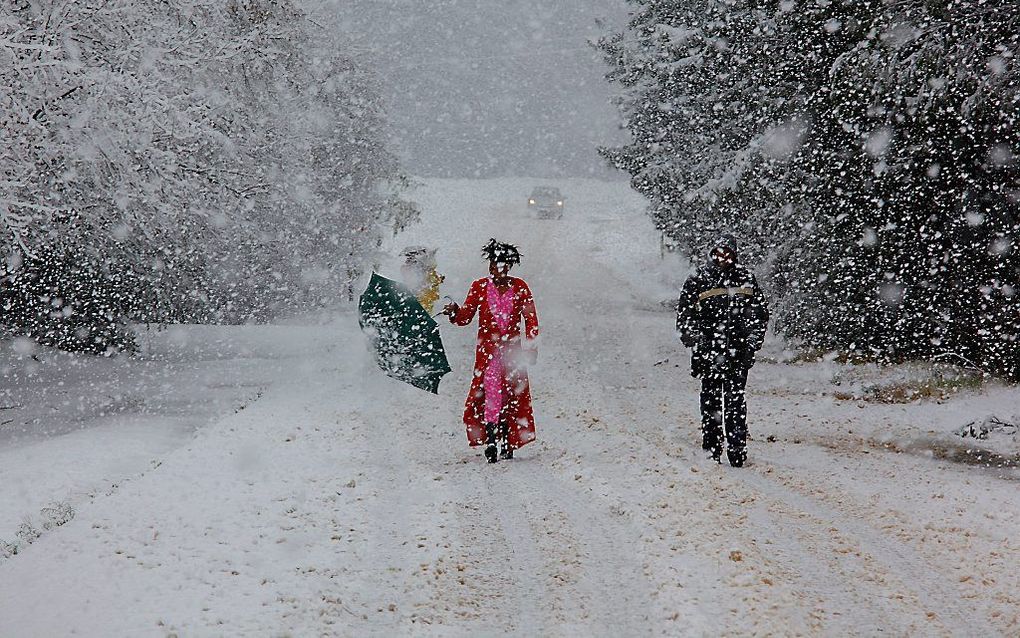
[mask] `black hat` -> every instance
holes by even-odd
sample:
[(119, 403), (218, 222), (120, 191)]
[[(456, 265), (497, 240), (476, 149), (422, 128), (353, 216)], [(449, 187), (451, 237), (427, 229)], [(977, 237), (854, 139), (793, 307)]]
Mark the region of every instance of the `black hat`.
[(709, 244), (708, 253), (708, 257), (711, 262), (713, 252), (719, 248), (725, 248), (730, 250), (736, 256), (738, 253), (738, 242), (735, 236), (729, 233), (724, 233), (717, 236), (715, 241)]
[(491, 262), (513, 265), (519, 264), (521, 260), (521, 254), (518, 248), (514, 245), (507, 243), (499, 242), (493, 238), (482, 248), (482, 253), (485, 258)]

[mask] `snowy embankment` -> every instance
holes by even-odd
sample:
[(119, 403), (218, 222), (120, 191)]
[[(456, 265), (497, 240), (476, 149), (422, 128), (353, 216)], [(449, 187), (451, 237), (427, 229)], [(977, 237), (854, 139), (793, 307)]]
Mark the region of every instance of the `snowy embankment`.
[[(637, 199), (623, 184), (568, 179), (557, 183), (569, 197), (564, 221), (535, 221), (523, 209), (532, 180), (428, 180), (418, 191), (424, 222), (385, 248), (392, 254), (404, 244), (438, 245), (445, 292), (458, 299), (484, 268), (478, 249), (490, 235), (520, 243), (525, 258), (519, 272), (535, 290), (543, 331), (539, 365), (532, 371), (539, 441), (493, 467), (466, 445), (459, 415), (469, 375), (473, 331), (442, 327), (453, 369), (437, 398), (383, 377), (367, 357), (353, 313), (340, 310), (328, 325), (185, 329), (184, 345), (155, 364), (128, 360), (51, 368), (82, 379), (114, 378), (122, 396), (143, 397), (151, 409), (124, 409), (128, 417), (104, 418), (96, 407), (82, 424), (39, 416), (34, 427), (54, 434), (3, 440), (1, 454), (17, 461), (3, 478), (26, 486), (49, 475), (47, 449), (71, 459), (104, 454), (100, 467), (37, 492), (3, 492), (4, 509), (20, 517), (54, 499), (74, 502), (77, 516), (0, 564), (0, 635), (474, 635), (808, 634), (813, 635), (1016, 635), (1020, 628), (1020, 499), (1015, 468), (980, 466), (974, 454), (945, 454), (962, 422), (1018, 404), (1016, 388), (967, 389), (942, 401), (889, 404), (853, 399), (867, 383), (831, 384), (858, 372), (835, 363), (760, 363), (750, 375), (750, 465), (740, 471), (706, 462), (697, 438), (697, 389), (663, 306), (685, 274), (683, 264), (659, 260), (658, 240)], [(49, 406), (60, 381), (89, 388), (93, 382), (39, 374), (23, 396)], [(182, 411), (191, 415), (161, 442), (132, 447), (130, 431), (157, 432)], [(993, 442), (1001, 457), (1016, 458), (1015, 440)], [(198, 414), (175, 408), (174, 396), (191, 398)], [(208, 341), (217, 357), (200, 354), (187, 346)], [(773, 342), (766, 357), (779, 362), (786, 357)], [(111, 475), (104, 467), (136, 459)], [(101, 487), (117, 474), (118, 489)]]
[(38, 346), (26, 339), (9, 339), (0, 344), (0, 366), (4, 382), (0, 392), (0, 539), (9, 552), (25, 545), (24, 535), (44, 530), (96, 497), (107, 493), (156, 465), (163, 455), (187, 442), (196, 430), (248, 405), (280, 376), (282, 369), (319, 348), (333, 336), (328, 327), (316, 326), (295, 330), (293, 326), (241, 327), (176, 326), (138, 329), (138, 355), (110, 358), (74, 355)]

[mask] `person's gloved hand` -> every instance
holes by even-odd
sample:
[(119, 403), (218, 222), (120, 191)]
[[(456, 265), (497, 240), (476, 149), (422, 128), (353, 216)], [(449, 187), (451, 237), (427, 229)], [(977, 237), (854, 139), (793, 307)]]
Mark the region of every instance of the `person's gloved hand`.
[(526, 365), (532, 366), (536, 364), (538, 356), (538, 352), (537, 348), (525, 348), (524, 351), (524, 357)]
[(697, 344), (698, 340), (696, 335), (690, 331), (686, 330), (681, 330), (680, 334), (680, 338), (681, 342), (685, 346), (689, 348), (693, 348)]

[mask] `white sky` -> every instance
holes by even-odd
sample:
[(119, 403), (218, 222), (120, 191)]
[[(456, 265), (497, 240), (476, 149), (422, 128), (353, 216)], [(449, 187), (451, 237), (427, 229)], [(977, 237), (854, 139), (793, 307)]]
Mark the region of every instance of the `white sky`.
[(600, 57), (586, 42), (604, 33), (594, 22), (601, 17), (618, 26), (627, 17), (624, 0), (318, 0), (325, 25), (337, 20), (339, 31), (380, 68), (395, 145), (410, 172), (425, 176), (605, 176), (606, 168), (594, 148), (626, 139), (610, 99), (612, 89), (602, 78), (605, 70)]

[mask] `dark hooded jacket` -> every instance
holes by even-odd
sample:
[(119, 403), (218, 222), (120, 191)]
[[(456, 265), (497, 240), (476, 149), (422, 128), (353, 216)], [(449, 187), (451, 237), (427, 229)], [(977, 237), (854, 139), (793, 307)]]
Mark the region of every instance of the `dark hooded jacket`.
[[(710, 255), (708, 261), (686, 280), (679, 297), (676, 326), (683, 343), (692, 349), (692, 375), (696, 377), (745, 371), (753, 365), (755, 352), (762, 347), (769, 316), (766, 302), (753, 274), (739, 262), (725, 269), (715, 264)], [(725, 236), (712, 245), (712, 250), (722, 245), (737, 253), (737, 242), (731, 237)]]

